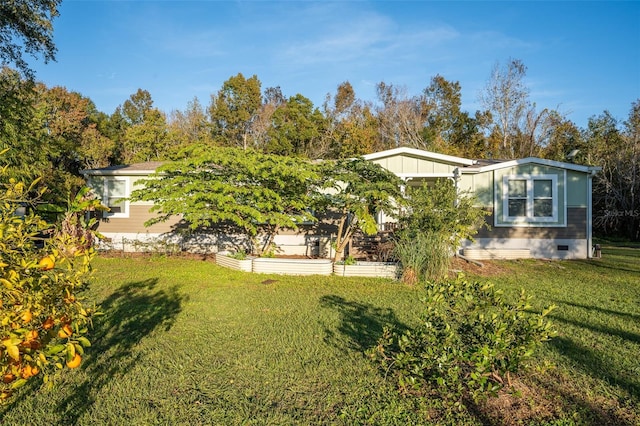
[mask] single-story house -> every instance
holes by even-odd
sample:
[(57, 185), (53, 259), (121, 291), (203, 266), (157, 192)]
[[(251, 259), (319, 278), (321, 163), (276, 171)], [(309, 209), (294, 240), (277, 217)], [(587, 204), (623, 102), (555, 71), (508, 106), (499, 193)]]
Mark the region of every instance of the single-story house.
[[(460, 253), (472, 259), (503, 258), (588, 258), (592, 256), (592, 178), (600, 168), (531, 157), (517, 160), (474, 160), (403, 147), (365, 155), (364, 157), (395, 173), (409, 185), (417, 185), (443, 178), (453, 179), (459, 190), (475, 194), (478, 205), (489, 212), (487, 220), (489, 227), (481, 229), (473, 241), (464, 241)], [(147, 228), (142, 224), (151, 217), (148, 203), (131, 202), (126, 199), (140, 180), (153, 173), (161, 163), (153, 162), (83, 171), (88, 183), (111, 209), (99, 227), (99, 231), (110, 239), (114, 248), (133, 250), (132, 242), (144, 243), (165, 236), (170, 236), (179, 220), (157, 224)], [(330, 255), (331, 237), (327, 228), (314, 228), (284, 232), (276, 237), (275, 243), (284, 253)], [(191, 243), (215, 252), (226, 241), (224, 235), (195, 237)], [(378, 220), (381, 226), (390, 219), (381, 214)]]

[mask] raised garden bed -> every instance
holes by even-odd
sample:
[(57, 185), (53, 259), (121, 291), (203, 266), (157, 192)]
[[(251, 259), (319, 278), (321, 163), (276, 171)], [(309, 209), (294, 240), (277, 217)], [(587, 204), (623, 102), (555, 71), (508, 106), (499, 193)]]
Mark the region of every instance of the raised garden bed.
[(237, 259), (231, 256), (229, 253), (220, 252), (216, 254), (215, 260), (218, 265), (232, 269), (248, 272), (252, 272), (253, 257), (247, 257), (243, 259)]
[(349, 277), (353, 276), (366, 277), (375, 277), (390, 278), (394, 279), (398, 277), (398, 264), (394, 262), (377, 262), (359, 261), (352, 264), (346, 264), (343, 262), (338, 262), (334, 264), (333, 269), (334, 274), (340, 276), (345, 276)]

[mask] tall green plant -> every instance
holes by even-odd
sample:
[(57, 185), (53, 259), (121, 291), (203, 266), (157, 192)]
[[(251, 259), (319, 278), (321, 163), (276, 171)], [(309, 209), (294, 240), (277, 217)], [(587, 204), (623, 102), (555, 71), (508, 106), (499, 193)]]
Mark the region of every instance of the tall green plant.
[(442, 235), (428, 231), (428, 232), (416, 234), (413, 238), (409, 238), (406, 234), (402, 234), (396, 239), (394, 247), (394, 256), (400, 260), (402, 269), (402, 282), (413, 285), (423, 280), (434, 281), (438, 281), (447, 276), (450, 256), (448, 249), (448, 244), (445, 240)]
[(485, 211), (474, 206), (475, 199), (467, 194), (460, 194), (451, 180), (441, 179), (434, 183), (407, 187), (407, 214), (400, 219), (401, 228), (397, 235), (395, 253), (404, 267), (410, 269), (405, 276), (410, 282), (417, 277), (435, 281), (445, 278), (449, 267), (452, 254), (457, 250), (464, 239), (470, 239), (484, 223)]

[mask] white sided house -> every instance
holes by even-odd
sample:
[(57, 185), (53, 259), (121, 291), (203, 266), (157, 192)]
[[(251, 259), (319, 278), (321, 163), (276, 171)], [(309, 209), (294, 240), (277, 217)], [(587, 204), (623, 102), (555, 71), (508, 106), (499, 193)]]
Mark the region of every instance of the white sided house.
[[(473, 242), (466, 240), (461, 248), (462, 254), (473, 259), (508, 258), (550, 258), (555, 259), (588, 258), (592, 256), (592, 177), (601, 168), (535, 158), (502, 161), (492, 160), (473, 160), (410, 148), (398, 148), (366, 155), (365, 159), (372, 161), (393, 172), (405, 181), (406, 185), (419, 185), (445, 178), (453, 180), (460, 192), (468, 192), (476, 196), (478, 205), (489, 212), (487, 220), (489, 227), (481, 229)], [(98, 230), (111, 241), (112, 248), (133, 251), (139, 246), (157, 240), (180, 242), (181, 249), (215, 252), (226, 248), (231, 236), (217, 235), (191, 236), (188, 241), (174, 233), (181, 218), (147, 227), (143, 224), (154, 215), (148, 211), (152, 204), (127, 201), (131, 191), (138, 188), (137, 181), (153, 174), (161, 162), (146, 163), (87, 170), (83, 172), (88, 183), (112, 211), (105, 213)], [(331, 226), (302, 227), (297, 231), (286, 231), (276, 237), (275, 242), (280, 252), (286, 254), (303, 254), (330, 257)], [(381, 230), (387, 228), (388, 219), (381, 214), (378, 218)]]

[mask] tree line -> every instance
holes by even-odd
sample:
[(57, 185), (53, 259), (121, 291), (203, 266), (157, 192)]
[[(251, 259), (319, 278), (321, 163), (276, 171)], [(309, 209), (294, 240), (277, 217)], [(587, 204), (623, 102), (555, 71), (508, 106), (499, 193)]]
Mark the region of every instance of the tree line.
[[(597, 231), (640, 239), (640, 196), (639, 155), (640, 99), (632, 103), (628, 118), (622, 121), (605, 111), (590, 118), (586, 128), (579, 128), (558, 109), (540, 108), (531, 101), (525, 81), (527, 67), (516, 58), (494, 66), (480, 98), (481, 109), (472, 114), (461, 109), (461, 85), (440, 75), (434, 76), (419, 94), (411, 94), (403, 87), (384, 82), (377, 83), (375, 101), (364, 101), (358, 98), (351, 84), (346, 80), (318, 107), (302, 94), (286, 97), (279, 87), (264, 88), (256, 75), (246, 77), (240, 73), (230, 77), (204, 106), (196, 97), (183, 109), (166, 113), (155, 107), (150, 93), (140, 88), (110, 114), (98, 110), (91, 99), (62, 87), (48, 87), (36, 81), (23, 55), (42, 56), (45, 62), (56, 59), (52, 21), (58, 14), (59, 0), (8, 0), (0, 5), (0, 16), (7, 18), (0, 22), (0, 149), (9, 177), (27, 182), (39, 177), (49, 189), (48, 201), (54, 205), (65, 204), (83, 184), (79, 170), (119, 164), (184, 158), (195, 147), (231, 147), (250, 148), (262, 153), (313, 159), (342, 159), (400, 146), (407, 146), (471, 158), (509, 159), (529, 156), (601, 166), (603, 170), (594, 180), (595, 225)], [(17, 69), (7, 67), (12, 62)]]
[(436, 74), (421, 94), (411, 95), (402, 87), (383, 82), (377, 85), (377, 100), (371, 101), (359, 100), (350, 82), (344, 81), (318, 108), (302, 94), (286, 97), (278, 86), (263, 89), (257, 76), (245, 77), (241, 72), (225, 81), (206, 106), (196, 97), (182, 110), (175, 110), (167, 114), (155, 107), (150, 93), (140, 88), (110, 114), (99, 111), (90, 98), (62, 87), (47, 87), (5, 66), (0, 72), (0, 149), (10, 148), (2, 158), (13, 176), (22, 180), (44, 177), (52, 203), (59, 203), (69, 198), (83, 184), (79, 171), (84, 169), (159, 160), (178, 160), (185, 157), (193, 147), (237, 147), (265, 153), (313, 159), (333, 159), (348, 158), (395, 147), (406, 146), (470, 158), (510, 159), (531, 156), (603, 167), (603, 171), (594, 179), (595, 227), (606, 234), (621, 234), (640, 240), (640, 100), (632, 102), (628, 119), (621, 121), (606, 111), (590, 118), (586, 128), (579, 128), (558, 110), (540, 109), (530, 100), (524, 80), (527, 68), (520, 60), (512, 59), (505, 64), (495, 66), (481, 97), (483, 108), (472, 115), (461, 108), (461, 85)]

